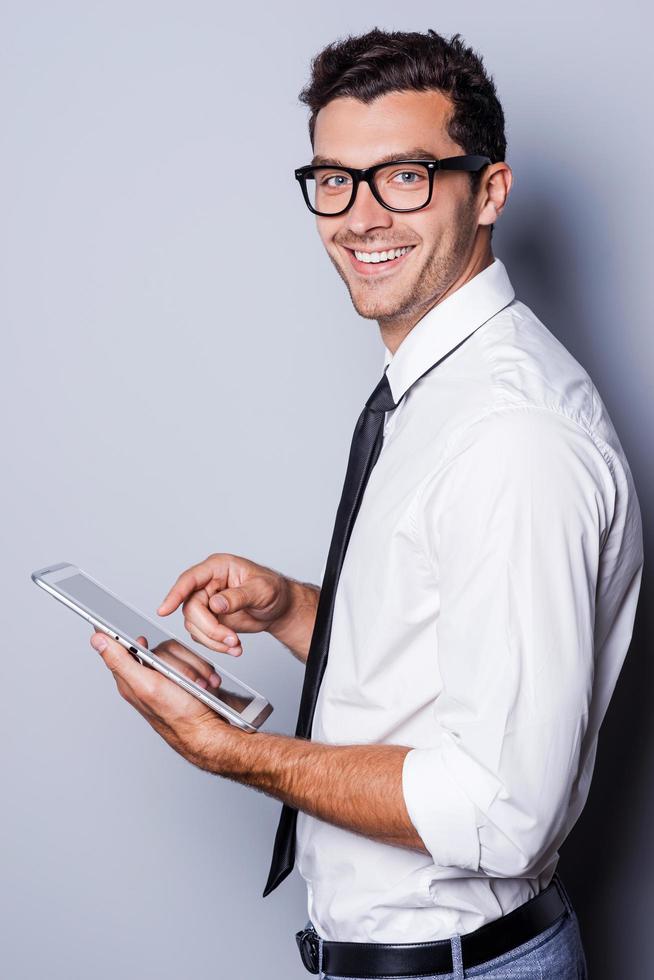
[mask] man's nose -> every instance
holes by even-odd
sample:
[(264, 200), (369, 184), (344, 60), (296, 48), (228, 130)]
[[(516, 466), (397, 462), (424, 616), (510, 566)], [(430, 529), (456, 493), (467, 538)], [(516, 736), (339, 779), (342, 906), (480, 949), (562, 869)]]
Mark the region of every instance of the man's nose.
[(345, 216), (349, 227), (353, 233), (360, 235), (374, 227), (390, 227), (393, 220), (392, 213), (382, 206), (375, 198), (369, 185), (362, 180), (358, 187), (354, 202)]

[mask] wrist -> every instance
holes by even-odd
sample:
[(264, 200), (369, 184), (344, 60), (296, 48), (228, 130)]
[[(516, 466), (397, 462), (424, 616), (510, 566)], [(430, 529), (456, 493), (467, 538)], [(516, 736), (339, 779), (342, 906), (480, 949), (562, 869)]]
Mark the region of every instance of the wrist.
[(206, 767), (216, 775), (228, 778), (235, 778), (235, 774), (243, 770), (246, 765), (247, 742), (258, 734), (245, 731), (225, 721), (219, 721), (220, 729), (215, 745), (215, 750), (210, 753), (210, 764)]
[(260, 765), (261, 756), (266, 754), (267, 743), (271, 742), (271, 732), (245, 732), (231, 725), (232, 730), (229, 741), (229, 749), (222, 755), (220, 776), (246, 784), (256, 784), (257, 775)]
[(287, 645), (292, 645), (292, 638), (297, 630), (298, 619), (303, 613), (312, 614), (314, 619), (320, 592), (320, 588), (311, 584), (303, 583), (288, 577), (284, 576), (288, 591), (289, 598), (288, 605), (284, 613), (270, 624), (267, 631), (281, 642)]

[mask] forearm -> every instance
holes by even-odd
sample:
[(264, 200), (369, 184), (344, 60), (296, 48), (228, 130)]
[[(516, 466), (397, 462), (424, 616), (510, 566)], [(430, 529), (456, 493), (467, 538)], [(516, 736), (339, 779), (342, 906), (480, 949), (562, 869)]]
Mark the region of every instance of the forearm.
[(320, 593), (320, 587), (312, 584), (300, 582), (286, 577), (291, 593), (291, 602), (287, 613), (268, 628), (268, 632), (285, 645), (302, 663), (306, 663), (311, 638), (314, 626), (318, 601)]
[(322, 820), (389, 844), (428, 852), (412, 824), (405, 806), (402, 788), (402, 766), (409, 747), (393, 745), (354, 745), (336, 746), (280, 735), (261, 733), (251, 735), (234, 731), (234, 743), (227, 762), (220, 767), (221, 775), (253, 787)]

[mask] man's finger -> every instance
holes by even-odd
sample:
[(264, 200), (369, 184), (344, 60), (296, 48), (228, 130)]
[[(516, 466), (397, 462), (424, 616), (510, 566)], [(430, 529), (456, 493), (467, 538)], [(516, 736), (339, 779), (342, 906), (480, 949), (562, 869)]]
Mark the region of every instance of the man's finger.
[(215, 577), (216, 569), (206, 561), (189, 568), (180, 575), (156, 611), (160, 615), (167, 615), (174, 611), (190, 594), (203, 588)]
[(223, 626), (223, 634), (225, 638), (230, 637), (234, 637), (235, 643), (228, 644), (224, 641), (218, 641), (211, 638), (196, 625), (189, 621), (185, 621), (185, 626), (193, 640), (197, 643), (207, 648), (216, 652), (227, 653), (233, 656), (239, 656), (243, 652), (241, 644), (237, 634), (233, 631)]
[[(186, 629), (194, 640), (215, 651), (233, 653), (240, 648), (238, 637), (233, 630), (219, 622), (216, 618), (217, 614), (210, 611), (205, 603), (195, 594), (183, 604), (184, 624)], [(232, 642), (226, 643), (227, 637), (233, 637)], [(206, 596), (206, 592), (202, 593)]]
[(193, 624), (208, 636), (218, 642), (225, 634), (231, 634), (231, 630), (220, 623), (208, 607), (209, 598), (205, 589), (201, 592), (192, 594), (183, 604), (182, 610), (185, 620), (185, 627), (189, 628), (187, 623)]
[(129, 684), (142, 685), (142, 672), (146, 672), (149, 678), (150, 672), (137, 662), (127, 650), (117, 641), (100, 631), (95, 631), (91, 637), (90, 643), (101, 656), (107, 666), (112, 672), (125, 680)]
[(236, 587), (228, 588), (215, 593), (209, 600), (209, 606), (212, 611), (217, 614), (224, 614), (231, 613), (255, 604), (256, 598), (252, 589), (244, 586), (238, 586)]

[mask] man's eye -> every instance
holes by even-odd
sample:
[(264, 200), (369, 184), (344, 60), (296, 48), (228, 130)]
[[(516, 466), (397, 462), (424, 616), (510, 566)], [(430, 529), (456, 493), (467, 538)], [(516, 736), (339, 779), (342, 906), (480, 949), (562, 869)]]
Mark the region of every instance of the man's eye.
[(395, 177), (408, 178), (407, 180), (403, 179), (397, 182), (405, 185), (410, 184), (414, 184), (418, 183), (422, 179), (424, 179), (423, 175), (419, 173), (411, 171), (402, 171), (395, 175)]
[(334, 188), (340, 188), (344, 186), (348, 183), (349, 179), (348, 175), (340, 174), (325, 175), (320, 181), (321, 185)]

